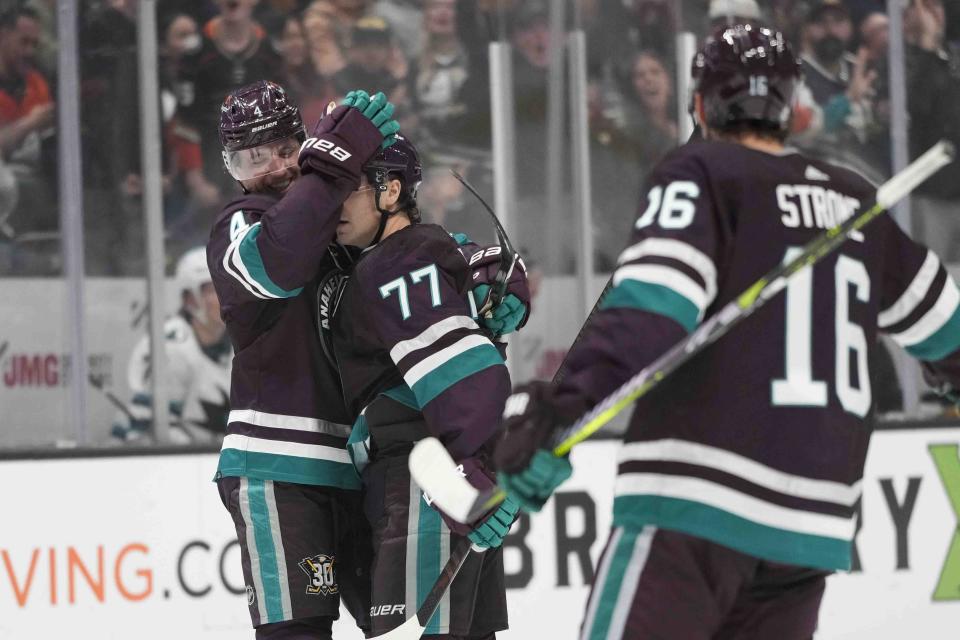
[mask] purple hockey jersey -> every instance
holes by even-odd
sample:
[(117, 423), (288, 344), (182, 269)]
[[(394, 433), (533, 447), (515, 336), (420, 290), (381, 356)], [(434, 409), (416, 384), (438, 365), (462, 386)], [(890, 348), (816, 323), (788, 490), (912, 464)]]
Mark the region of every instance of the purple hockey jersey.
[(335, 267), (334, 256), (328, 248), (334, 236), (340, 204), (354, 187), (310, 173), (299, 178), (282, 199), (261, 195), (247, 195), (229, 204), (214, 223), (207, 249), (208, 263), (234, 349), (231, 386), (231, 407), (217, 474), (357, 489), (360, 483), (345, 447), (350, 430), (337, 373), (322, 354), (314, 319), (318, 276)]
[[(691, 534), (772, 561), (830, 569), (848, 568), (871, 419), (870, 353), (881, 331), (956, 383), (960, 349), (960, 292), (935, 255), (906, 237), (886, 215), (846, 242), (839, 250), (792, 278), (785, 291), (679, 370), (636, 405), (620, 456), (614, 508), (614, 525), (640, 527), (648, 524)], [(779, 263), (792, 258), (807, 242), (875, 201), (875, 188), (854, 172), (789, 151), (773, 155), (736, 144), (715, 142), (685, 145), (663, 160), (648, 179), (629, 246), (621, 253), (611, 289), (590, 329), (569, 356), (569, 372), (558, 392), (580, 394), (595, 404)]]

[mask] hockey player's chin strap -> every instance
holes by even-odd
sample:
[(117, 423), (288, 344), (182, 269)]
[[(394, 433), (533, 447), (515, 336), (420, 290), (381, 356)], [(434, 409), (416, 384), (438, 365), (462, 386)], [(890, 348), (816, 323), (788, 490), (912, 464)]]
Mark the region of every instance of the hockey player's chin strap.
[(379, 243), (385, 230), (385, 227), (390, 216), (396, 213), (383, 209), (380, 204), (381, 195), (384, 189), (380, 188), (382, 183), (378, 182), (375, 195), (375, 206), (380, 214), (380, 222), (376, 233), (372, 241), (368, 246), (371, 247)]

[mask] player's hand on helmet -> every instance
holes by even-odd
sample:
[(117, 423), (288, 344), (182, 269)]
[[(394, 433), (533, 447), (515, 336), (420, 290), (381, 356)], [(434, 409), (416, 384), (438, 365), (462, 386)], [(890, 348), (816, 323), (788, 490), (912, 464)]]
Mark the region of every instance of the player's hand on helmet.
[(473, 529), (467, 535), (471, 542), (480, 549), (494, 548), (500, 546), (507, 535), (511, 526), (516, 519), (520, 508), (520, 504), (508, 496), (495, 511), (475, 525)]
[(341, 104), (356, 109), (361, 112), (364, 117), (368, 118), (383, 136), (383, 141), (380, 146), (381, 149), (387, 148), (396, 142), (396, 134), (400, 128), (399, 123), (392, 118), (394, 111), (394, 105), (387, 100), (385, 94), (379, 92), (371, 96), (363, 90), (355, 90), (347, 93)]
[(506, 403), (504, 415), (504, 428), (494, 450), (494, 462), (498, 470), (497, 479), (502, 489), (526, 511), (538, 512), (559, 485), (571, 476), (572, 468), (567, 457), (555, 457), (550, 450), (553, 436), (558, 430), (571, 424), (586, 411), (586, 404), (572, 396), (559, 398), (550, 383), (535, 382), (519, 386)]
[[(380, 150), (383, 144), (394, 137), (399, 125), (391, 119), (393, 107), (389, 102), (377, 100), (375, 108), (367, 95), (364, 110), (360, 110), (353, 106), (357, 97), (348, 95), (352, 104), (330, 105), (300, 149), (299, 163), (302, 174), (316, 173), (335, 179), (348, 180), (355, 190), (359, 186), (362, 175), (362, 166)], [(373, 117), (364, 114), (368, 110)]]

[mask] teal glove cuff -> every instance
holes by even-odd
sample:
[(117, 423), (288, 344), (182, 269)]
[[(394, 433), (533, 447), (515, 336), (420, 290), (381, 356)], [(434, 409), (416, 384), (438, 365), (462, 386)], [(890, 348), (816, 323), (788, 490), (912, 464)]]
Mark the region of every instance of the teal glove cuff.
[[(526, 315), (527, 311), (526, 307), (514, 294), (507, 294), (499, 304), (491, 310), (490, 317), (482, 317), (478, 320), (487, 330), (496, 335), (503, 335), (515, 331)], [(480, 284), (471, 291), (475, 305), (479, 309), (482, 305), (490, 288), (488, 284)]]
[(524, 511), (539, 512), (558, 486), (568, 479), (572, 474), (572, 466), (567, 457), (557, 457), (543, 448), (535, 453), (527, 467), (518, 474), (498, 473), (498, 482), (510, 498), (517, 502)]
[(508, 533), (511, 525), (516, 519), (520, 506), (517, 502), (508, 497), (501, 503), (498, 509), (470, 532), (467, 537), (477, 546), (486, 549), (500, 546)]

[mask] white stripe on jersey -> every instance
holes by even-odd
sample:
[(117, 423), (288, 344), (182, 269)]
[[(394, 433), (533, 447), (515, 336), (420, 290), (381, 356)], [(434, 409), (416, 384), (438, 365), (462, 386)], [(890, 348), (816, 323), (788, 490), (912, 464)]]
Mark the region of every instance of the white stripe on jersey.
[(618, 285), (624, 280), (634, 280), (664, 286), (674, 291), (688, 300), (698, 308), (699, 314), (698, 319), (702, 317), (704, 311), (712, 300), (701, 286), (685, 274), (673, 268), (661, 265), (642, 264), (640, 265), (629, 265), (618, 268), (614, 275), (614, 286)]
[(259, 554), (257, 549), (254, 522), (249, 505), (249, 479), (245, 477), (240, 477), (240, 485), (238, 499), (241, 514), (246, 530), (245, 540), (250, 561), (252, 578), (254, 582), (255, 600), (257, 605), (260, 623), (267, 623), (269, 620), (266, 608), (266, 592), (262, 577)]
[(933, 251), (928, 250), (926, 258), (913, 280), (896, 302), (878, 315), (878, 327), (884, 328), (897, 323), (905, 318), (925, 299), (934, 280), (939, 272), (940, 262)]
[(426, 358), (408, 370), (404, 375), (404, 379), (409, 387), (413, 387), (415, 383), (434, 370), (461, 354), (475, 347), (486, 344), (494, 348), (491, 342), (484, 335), (472, 334), (466, 336), (453, 344)]
[(846, 518), (780, 506), (740, 492), (724, 485), (698, 478), (652, 473), (627, 473), (618, 476), (615, 487), (615, 496), (650, 495), (685, 500), (710, 506), (756, 523), (784, 530), (851, 541), (855, 531), (855, 517)]
[(395, 364), (414, 351), (430, 346), (446, 334), (459, 329), (477, 330), (478, 326), (472, 318), (465, 316), (450, 316), (430, 326), (416, 337), (397, 343), (390, 351), (390, 357)]
[(779, 493), (806, 499), (829, 502), (852, 507), (860, 497), (862, 490), (861, 481), (848, 485), (837, 482), (813, 479), (783, 472), (746, 457), (720, 448), (678, 439), (664, 439), (654, 441), (625, 443), (618, 454), (618, 464), (630, 461), (656, 460), (686, 463), (710, 468), (742, 478), (752, 483)]
[(922, 342), (938, 331), (955, 313), (960, 302), (960, 292), (952, 278), (948, 277), (944, 287), (937, 301), (929, 311), (908, 329), (898, 334), (890, 334), (891, 338), (900, 345), (904, 347), (909, 347)]
[(232, 257), (237, 244), (246, 234), (244, 233), (228, 245), (221, 262), (226, 272), (240, 282), (242, 286), (255, 296), (262, 299), (268, 299), (268, 296), (261, 292), (259, 285), (255, 287), (251, 286), (240, 272), (232, 266)]
[(656, 256), (670, 258), (682, 262), (697, 271), (706, 284), (707, 299), (712, 302), (716, 294), (717, 288), (717, 275), (714, 263), (705, 253), (687, 243), (676, 240), (663, 238), (648, 238), (625, 249), (617, 260), (619, 266), (646, 256)]
[(239, 451), (292, 456), (328, 461), (347, 464), (352, 464), (349, 454), (345, 448), (338, 448), (321, 445), (269, 440), (238, 434), (229, 434), (224, 437), (222, 449), (235, 449)]
[(285, 429), (326, 434), (338, 437), (349, 437), (351, 429), (349, 425), (343, 425), (315, 418), (267, 413), (248, 409), (243, 410), (231, 410), (228, 419), (228, 423), (241, 422), (261, 427)]
[(273, 299), (278, 299), (282, 297), (270, 292), (250, 274), (240, 255), (240, 245), (244, 240), (255, 228), (259, 228), (261, 224), (259, 221), (249, 227), (229, 245), (225, 255), (225, 262), (228, 258), (229, 261), (236, 269), (231, 273), (246, 286), (248, 290), (259, 292), (259, 297)]

